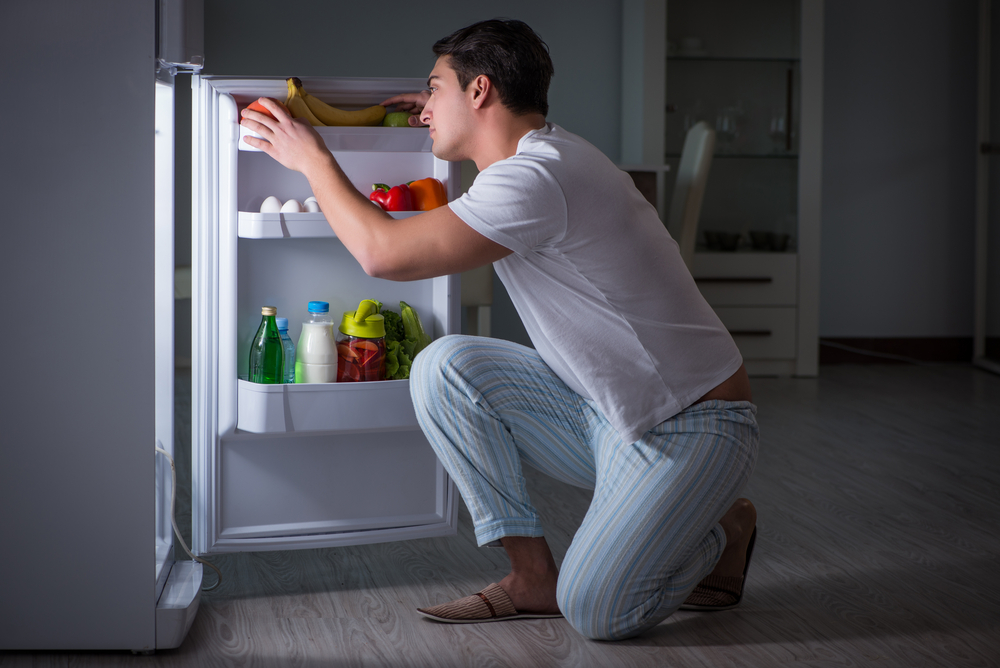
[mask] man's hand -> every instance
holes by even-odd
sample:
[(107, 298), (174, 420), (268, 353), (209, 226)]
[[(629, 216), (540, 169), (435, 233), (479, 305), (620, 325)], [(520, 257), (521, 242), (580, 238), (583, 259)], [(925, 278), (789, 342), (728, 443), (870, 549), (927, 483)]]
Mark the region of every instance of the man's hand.
[(396, 105), (396, 110), (402, 112), (409, 112), (412, 114), (408, 120), (410, 125), (415, 127), (427, 125), (420, 121), (419, 115), (430, 97), (430, 92), (426, 90), (416, 93), (407, 93), (394, 96), (380, 103), (383, 106)]
[(243, 139), (247, 144), (261, 150), (284, 166), (307, 175), (317, 165), (329, 160), (330, 153), (321, 137), (309, 124), (305, 119), (294, 119), (280, 107), (267, 98), (261, 98), (260, 103), (274, 115), (273, 119), (262, 113), (248, 109), (242, 111), (242, 126), (260, 135), (263, 139), (247, 136)]

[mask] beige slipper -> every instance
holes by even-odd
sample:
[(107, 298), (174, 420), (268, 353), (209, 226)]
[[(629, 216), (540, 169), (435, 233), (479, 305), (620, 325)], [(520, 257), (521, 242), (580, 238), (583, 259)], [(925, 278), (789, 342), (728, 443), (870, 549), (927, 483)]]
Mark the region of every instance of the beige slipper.
[(475, 623), (521, 619), (561, 618), (562, 614), (548, 614), (518, 613), (506, 592), (497, 583), (491, 583), (479, 593), (436, 606), (416, 609), (421, 614), (436, 621), (448, 623)]
[(732, 609), (739, 605), (743, 596), (747, 574), (754, 547), (757, 531), (755, 526), (747, 548), (743, 576), (714, 576), (710, 575), (701, 580), (679, 609), (693, 611), (720, 611)]

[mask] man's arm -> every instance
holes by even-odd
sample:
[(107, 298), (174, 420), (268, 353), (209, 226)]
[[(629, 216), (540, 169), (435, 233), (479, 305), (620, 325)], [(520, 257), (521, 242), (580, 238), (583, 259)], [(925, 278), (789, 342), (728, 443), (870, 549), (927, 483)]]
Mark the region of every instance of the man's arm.
[(371, 202), (353, 186), (316, 131), (304, 121), (293, 119), (276, 105), (265, 99), (261, 103), (268, 108), (277, 120), (255, 111), (244, 110), (242, 124), (265, 139), (247, 137), (243, 140), (266, 153), (286, 167), (303, 173), (309, 181), (312, 191), (334, 232), (370, 276), (400, 281), (415, 280), (465, 271), (496, 261), (510, 254), (510, 250), (478, 233), (460, 219), (446, 206), (397, 221)]

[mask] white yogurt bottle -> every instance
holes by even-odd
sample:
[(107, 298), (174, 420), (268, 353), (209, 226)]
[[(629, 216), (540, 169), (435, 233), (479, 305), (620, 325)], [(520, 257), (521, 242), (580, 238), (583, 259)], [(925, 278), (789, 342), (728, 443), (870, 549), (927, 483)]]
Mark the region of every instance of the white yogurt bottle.
[(303, 323), (296, 353), (295, 368), (295, 383), (327, 383), (336, 381), (338, 359), (334, 324), (329, 311), (329, 303), (321, 301), (309, 301), (308, 306), (308, 315)]

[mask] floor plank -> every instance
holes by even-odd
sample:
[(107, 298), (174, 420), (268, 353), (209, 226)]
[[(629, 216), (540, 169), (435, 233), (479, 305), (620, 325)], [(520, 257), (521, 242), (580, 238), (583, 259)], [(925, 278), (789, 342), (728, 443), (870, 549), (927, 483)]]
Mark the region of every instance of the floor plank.
[[(146, 658), (111, 652), (11, 652), (0, 655), (0, 668), (84, 666), (745, 666), (997, 666), (1000, 655), (1000, 378), (967, 366), (838, 365), (822, 368), (820, 379), (756, 379), (753, 384), (762, 436), (760, 460), (746, 492), (759, 508), (759, 534), (744, 604), (725, 613), (679, 613), (639, 638), (610, 644), (585, 640), (560, 619), (459, 626), (430, 623), (413, 612), (414, 607), (451, 600), (504, 577), (508, 565), (502, 550), (476, 548), (468, 511), (461, 506), (458, 536), (332, 549), (222, 555), (212, 559), (226, 573), (222, 587), (203, 596), (201, 609), (182, 647)], [(589, 493), (527, 471), (528, 483), (559, 564), (588, 505)], [(190, 430), (189, 376), (178, 375), (178, 446)], [(190, 460), (180, 447), (178, 508), (190, 508)], [(189, 511), (177, 517), (183, 532), (190, 533)]]

